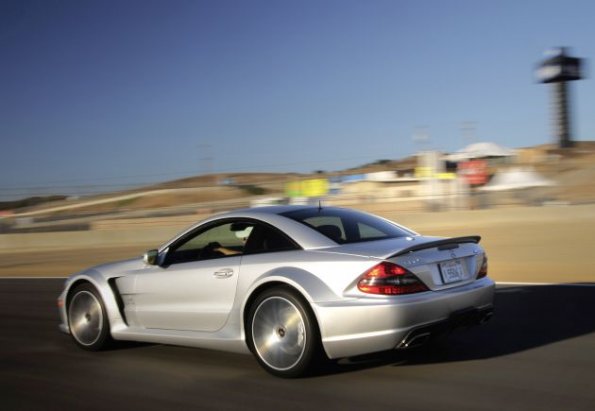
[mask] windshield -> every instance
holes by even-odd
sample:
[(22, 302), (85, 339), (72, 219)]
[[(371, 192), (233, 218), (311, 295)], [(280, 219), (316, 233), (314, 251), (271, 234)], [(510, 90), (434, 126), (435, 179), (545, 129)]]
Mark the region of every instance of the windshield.
[(379, 217), (365, 213), (353, 210), (337, 208), (308, 208), (282, 213), (281, 215), (292, 219), (312, 228), (339, 244), (344, 244), (403, 237), (410, 236), (415, 234), (392, 223)]

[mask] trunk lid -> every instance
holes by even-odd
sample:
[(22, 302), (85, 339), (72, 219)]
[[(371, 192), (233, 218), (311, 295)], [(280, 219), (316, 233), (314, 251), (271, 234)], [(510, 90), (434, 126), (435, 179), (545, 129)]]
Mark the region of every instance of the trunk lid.
[(436, 240), (414, 246), (391, 255), (387, 260), (405, 268), (417, 276), (431, 290), (435, 291), (452, 288), (474, 282), (485, 257), (485, 253), (478, 243), (480, 239), (477, 235), (472, 237), (462, 237)]
[(480, 236), (472, 236), (447, 238), (420, 236), (413, 236), (400, 238), (340, 245), (340, 246), (325, 249), (326, 252), (354, 255), (392, 262), (405, 268), (417, 276), (430, 290), (435, 291), (452, 288), (473, 282), (476, 278), (485, 256), (483, 249), (479, 246)]

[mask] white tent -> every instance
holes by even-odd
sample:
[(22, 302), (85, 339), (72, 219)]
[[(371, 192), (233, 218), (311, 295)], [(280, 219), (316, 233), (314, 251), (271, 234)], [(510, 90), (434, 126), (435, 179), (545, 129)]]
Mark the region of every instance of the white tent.
[(554, 182), (543, 177), (531, 169), (529, 168), (519, 168), (521, 167), (498, 171), (490, 182), (479, 189), (483, 191), (498, 191), (520, 189), (535, 187), (542, 187), (551, 186), (555, 184)]
[(510, 157), (515, 155), (514, 151), (490, 142), (480, 142), (469, 145), (462, 149), (445, 157), (446, 161), (457, 162), (472, 159), (494, 157)]

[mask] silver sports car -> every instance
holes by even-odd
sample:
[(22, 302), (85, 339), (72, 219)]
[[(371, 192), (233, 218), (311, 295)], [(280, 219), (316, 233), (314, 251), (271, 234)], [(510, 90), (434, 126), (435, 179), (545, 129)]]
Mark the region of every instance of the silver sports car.
[(69, 277), (58, 300), (62, 331), (70, 333), (77, 345), (87, 350), (98, 350), (115, 340), (128, 340), (189, 346), (254, 354), (261, 366), (274, 375), (289, 377), (304, 375), (322, 358), (334, 359), (387, 350), (407, 348), (421, 344), (431, 337), (461, 324), (479, 324), (492, 316), (494, 284), (487, 276), (487, 258), (477, 236), (450, 238), (426, 237), (383, 218), (355, 210), (331, 207), (293, 206), (274, 206), (239, 210), (214, 216), (191, 227), (157, 249), (148, 251), (143, 257), (94, 267)]

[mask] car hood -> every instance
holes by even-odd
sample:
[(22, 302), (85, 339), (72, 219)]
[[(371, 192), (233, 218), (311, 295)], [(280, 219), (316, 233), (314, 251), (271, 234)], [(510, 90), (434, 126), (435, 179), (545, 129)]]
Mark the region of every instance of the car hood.
[(93, 271), (100, 273), (104, 278), (111, 278), (115, 276), (119, 276), (125, 273), (136, 270), (141, 269), (144, 265), (142, 258), (136, 257), (136, 258), (107, 263), (95, 266), (84, 272)]

